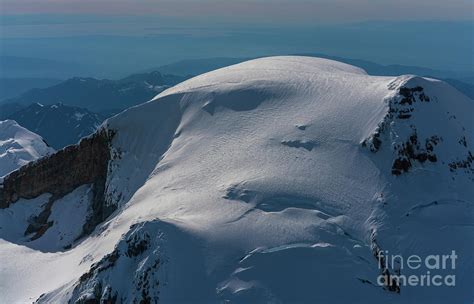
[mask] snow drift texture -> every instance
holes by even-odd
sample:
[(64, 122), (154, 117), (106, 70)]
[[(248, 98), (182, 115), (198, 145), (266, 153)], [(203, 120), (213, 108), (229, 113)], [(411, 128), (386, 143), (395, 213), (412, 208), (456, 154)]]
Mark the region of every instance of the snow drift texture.
[[(50, 234), (60, 233), (60, 214), (77, 214), (73, 208), (84, 210), (78, 202), (88, 196), (87, 187), (79, 188), (65, 198), (55, 214), (57, 222), (44, 234), (50, 241), (32, 245), (14, 237), (24, 226), (9, 232), (8, 241), (0, 228), (0, 298), (8, 303), (37, 301), (41, 303), (112, 301), (127, 303), (152, 302), (263, 303), (441, 303), (449, 299), (454, 303), (465, 303), (473, 300), (473, 215), (472, 124), (473, 102), (444, 82), (412, 76), (374, 77), (355, 67), (329, 60), (300, 57), (274, 57), (254, 60), (198, 76), (163, 92), (149, 102), (129, 109), (105, 122), (103, 127), (114, 131), (106, 190), (107, 202), (119, 208), (90, 235), (76, 242), (67, 251), (49, 243), (58, 240)], [(399, 269), (395, 264), (381, 271), (373, 254), (381, 250), (404, 256), (457, 253), (456, 287), (401, 287), (391, 290), (376, 283), (380, 271), (410, 275), (411, 270)], [(37, 211), (19, 207), (39, 204), (38, 199), (19, 201), (1, 212), (4, 218)], [(80, 225), (81, 219), (73, 218), (70, 225)], [(67, 227), (66, 238), (75, 227)]]

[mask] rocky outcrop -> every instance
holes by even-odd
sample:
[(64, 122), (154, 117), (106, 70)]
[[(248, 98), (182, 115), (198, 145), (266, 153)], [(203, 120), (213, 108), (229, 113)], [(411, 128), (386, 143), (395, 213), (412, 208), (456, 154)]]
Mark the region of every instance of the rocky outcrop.
[(26, 234), (35, 233), (37, 238), (51, 226), (48, 220), (53, 202), (82, 185), (91, 184), (93, 188), (93, 197), (91, 205), (92, 212), (83, 228), (83, 234), (90, 233), (95, 227), (99, 223), (111, 214), (115, 209), (114, 205), (106, 203), (104, 194), (109, 162), (111, 157), (110, 144), (115, 132), (104, 128), (89, 137), (83, 139), (76, 145), (71, 145), (53, 154), (22, 167), (6, 176), (0, 186), (0, 208), (7, 208), (21, 198), (31, 199), (45, 193), (52, 194), (51, 198), (44, 210), (36, 220), (33, 226), (27, 228)]
[(434, 153), (434, 148), (441, 140), (441, 138), (435, 135), (428, 138), (425, 138), (424, 143), (419, 140), (417, 133), (416, 128), (412, 127), (412, 133), (408, 140), (400, 144), (396, 144), (394, 147), (398, 155), (398, 157), (393, 161), (392, 168), (392, 174), (399, 175), (405, 172), (408, 172), (412, 166), (414, 161), (418, 161), (419, 163), (423, 163), (428, 160), (430, 162), (437, 162), (437, 157)]
[(82, 140), (79, 144), (69, 146), (61, 150), (54, 154), (31, 163), (11, 173), (4, 178), (3, 183), (2, 195), (0, 198), (0, 208), (7, 208), (10, 204), (14, 203), (21, 198), (29, 199), (34, 198), (44, 193), (49, 193), (57, 197), (61, 197), (83, 184), (99, 183), (106, 180), (108, 163), (110, 158), (109, 146), (113, 133), (109, 131), (102, 130), (89, 137)]
[[(117, 244), (112, 252), (106, 255), (99, 261), (91, 266), (88, 272), (84, 273), (76, 283), (72, 292), (69, 303), (79, 304), (90, 303), (155, 303), (159, 302), (160, 273), (162, 265), (161, 257), (165, 233), (159, 228), (163, 225), (157, 221), (134, 224)], [(125, 281), (115, 279), (123, 275), (123, 269), (130, 269), (132, 274)], [(38, 298), (36, 303), (51, 303), (47, 294)]]
[[(400, 293), (400, 285), (397, 277), (400, 276), (400, 269), (392, 270), (393, 265), (389, 265), (387, 258), (384, 254), (384, 251), (380, 247), (376, 239), (376, 232), (372, 230), (371, 237), (371, 247), (373, 256), (377, 259), (378, 266), (380, 270), (380, 274), (383, 278), (384, 289), (391, 292)], [(394, 273), (392, 275), (391, 269)]]
[[(463, 173), (467, 175), (470, 180), (474, 180), (474, 156), (471, 149), (469, 137), (465, 127), (457, 121), (456, 115), (439, 107), (440, 98), (435, 95), (430, 97), (423, 86), (417, 85), (409, 87), (405, 83), (400, 86), (392, 87), (397, 92), (387, 98), (388, 110), (383, 119), (371, 135), (362, 142), (362, 146), (374, 153), (385, 150), (381, 153), (390, 153), (392, 158), (390, 171), (392, 175), (399, 176), (409, 172), (416, 166), (438, 163), (443, 166), (447, 166), (454, 179), (456, 174)], [(458, 133), (453, 133), (452, 137), (444, 137), (435, 133), (435, 129), (423, 123), (430, 120), (443, 121), (447, 124), (455, 124)], [(436, 112), (432, 109), (437, 109), (442, 111)], [(394, 85), (400, 85), (396, 81)]]
[[(370, 151), (376, 153), (381, 149), (384, 141), (391, 137), (396, 139), (390, 145), (394, 156), (391, 169), (391, 173), (397, 176), (408, 172), (416, 162), (423, 164), (427, 161), (434, 163), (439, 161), (435, 152), (435, 148), (443, 139), (435, 134), (429, 137), (422, 138), (418, 135), (417, 126), (410, 122), (414, 112), (416, 104), (424, 103), (426, 104), (431, 102), (431, 98), (425, 94), (423, 86), (416, 86), (412, 88), (404, 86), (397, 88), (397, 94), (388, 100), (388, 112), (373, 134), (362, 143), (363, 147), (368, 147)], [(397, 130), (395, 135), (389, 135), (398, 123), (408, 123), (412, 131), (405, 136)]]

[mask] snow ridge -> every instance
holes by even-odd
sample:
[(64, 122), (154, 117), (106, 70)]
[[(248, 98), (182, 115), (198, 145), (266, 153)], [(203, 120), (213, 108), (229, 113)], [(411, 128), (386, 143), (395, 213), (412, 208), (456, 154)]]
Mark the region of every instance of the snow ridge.
[[(305, 57), (285, 56), (252, 60), (198, 76), (163, 92), (147, 103), (129, 109), (105, 122), (102, 128), (113, 130), (112, 153), (106, 185), (106, 196), (119, 208), (90, 235), (63, 252), (44, 254), (0, 239), (0, 259), (10, 259), (13, 263), (1, 266), (9, 281), (0, 281), (0, 293), (10, 302), (38, 299), (37, 303), (113, 300), (132, 303), (147, 299), (168, 303), (201, 301), (210, 303), (287, 302), (440, 303), (447, 297), (456, 302), (467, 302), (473, 299), (471, 270), (474, 266), (470, 247), (465, 240), (472, 238), (474, 188), (469, 168), (451, 170), (450, 162), (458, 162), (468, 155), (474, 138), (470, 116), (473, 111), (473, 102), (443, 82), (411, 76), (393, 77), (371, 77), (361, 70), (335, 61)], [(456, 251), (460, 258), (454, 272), (460, 279), (454, 288), (400, 286), (393, 288), (376, 283), (381, 272), (411, 274), (393, 264), (381, 270), (373, 253), (386, 251), (406, 256), (445, 253), (447, 249)], [(29, 278), (16, 279), (15, 272), (30, 270), (32, 259), (37, 266)], [(21, 295), (14, 291), (20, 286), (24, 291)], [(398, 159), (410, 167), (396, 165)]]
[(22, 127), (12, 120), (0, 121), (0, 178), (10, 172), (31, 161), (47, 155), (53, 153), (55, 150), (48, 146), (46, 142), (38, 135)]

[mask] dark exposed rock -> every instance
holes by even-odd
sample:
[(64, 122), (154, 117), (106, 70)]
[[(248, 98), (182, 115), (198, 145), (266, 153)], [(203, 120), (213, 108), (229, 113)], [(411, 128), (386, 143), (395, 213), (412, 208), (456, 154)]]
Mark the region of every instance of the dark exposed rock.
[(434, 147), (442, 140), (437, 136), (432, 136), (426, 139), (425, 140), (424, 146), (420, 144), (417, 134), (416, 130), (413, 126), (413, 132), (407, 141), (401, 144), (395, 146), (395, 150), (399, 157), (393, 161), (392, 170), (392, 174), (396, 175), (400, 175), (404, 172), (408, 172), (412, 166), (412, 162), (417, 161), (423, 164), (425, 161), (436, 162), (438, 157), (433, 153)]
[(94, 230), (96, 226), (104, 220), (115, 211), (116, 205), (112, 203), (107, 201), (105, 197), (105, 191), (106, 175), (105, 178), (101, 178), (96, 181), (93, 185), (93, 196), (91, 206), (92, 212), (87, 219), (83, 227), (83, 230), (81, 234), (77, 239), (81, 238), (82, 236), (90, 234)]
[(104, 271), (114, 266), (120, 255), (120, 252), (118, 248), (115, 248), (113, 252), (103, 257), (99, 262), (92, 265), (89, 271), (85, 273), (81, 276), (79, 280), (80, 282), (84, 282), (91, 278), (95, 273), (99, 273)]
[(126, 255), (129, 257), (134, 257), (139, 255), (149, 248), (150, 240), (149, 234), (145, 232), (144, 234), (140, 236), (138, 235), (134, 235), (128, 239), (126, 240), (127, 246), (128, 244)]
[(383, 132), (385, 124), (381, 123), (370, 137), (362, 142), (362, 147), (366, 147), (368, 146), (371, 152), (378, 152), (382, 145), (381, 135)]
[[(374, 132), (370, 137), (363, 141), (362, 146), (367, 147), (374, 153), (379, 151), (383, 143), (383, 139), (393, 127), (391, 124), (400, 120), (409, 120), (413, 115), (415, 103), (427, 103), (431, 101), (430, 97), (425, 94), (423, 87), (419, 86), (412, 88), (402, 86), (398, 90), (398, 95), (390, 99), (388, 104), (389, 108), (387, 114)], [(416, 126), (411, 125), (412, 131), (406, 139), (400, 138), (398, 142), (392, 145), (393, 153), (395, 156), (392, 164), (391, 173), (394, 175), (400, 175), (403, 173), (408, 172), (415, 162), (423, 163), (427, 161), (432, 162), (437, 162), (437, 157), (435, 153), (434, 148), (442, 139), (435, 135), (422, 139), (418, 137)]]
[[(383, 251), (378, 244), (376, 240), (376, 233), (373, 231), (371, 235), (371, 247), (373, 255), (377, 260), (378, 266), (381, 271), (381, 275), (383, 275), (384, 281), (384, 289), (385, 289), (391, 292), (400, 293), (400, 285), (398, 281), (395, 276), (391, 274), (390, 270), (390, 266), (384, 255)], [(395, 270), (396, 275), (400, 276), (400, 270)]]
[[(160, 283), (158, 279), (158, 272), (161, 261), (158, 255), (158, 250), (159, 246), (156, 242), (160, 238), (160, 234), (151, 236), (150, 229), (147, 225), (155, 225), (152, 223), (140, 223), (130, 227), (130, 231), (124, 235), (122, 240), (117, 244), (112, 252), (90, 267), (90, 270), (81, 276), (74, 289), (70, 303), (78, 304), (87, 303), (138, 303), (142, 304), (153, 303), (158, 303), (159, 297), (158, 287)], [(117, 286), (117, 282), (113, 278), (120, 274), (124, 267), (128, 269), (136, 268), (134, 275), (129, 277), (127, 281), (129, 288), (123, 289), (123, 286)], [(37, 301), (41, 303), (40, 299)]]
[(67, 147), (51, 155), (28, 164), (11, 173), (4, 178), (0, 193), (0, 208), (7, 208), (21, 198), (30, 199), (49, 192), (52, 196), (42, 212), (36, 217), (32, 219), (30, 225), (27, 229), (26, 234), (35, 233), (34, 239), (39, 237), (51, 226), (48, 220), (52, 205), (56, 200), (71, 192), (81, 185), (92, 184), (93, 196), (91, 205), (92, 213), (84, 225), (82, 235), (90, 233), (95, 227), (99, 223), (111, 214), (115, 209), (114, 204), (106, 204), (104, 196), (108, 165), (111, 156), (110, 147), (111, 140), (114, 135), (113, 131), (104, 129), (84, 139), (78, 144)]
[(399, 94), (404, 97), (400, 100), (400, 104), (408, 104), (410, 105), (416, 102), (416, 99), (423, 102), (429, 102), (430, 98), (423, 93), (424, 89), (420, 86), (413, 87), (415, 88), (401, 87), (399, 90)]
[(468, 151), (468, 154), (465, 159), (460, 160), (451, 162), (448, 165), (451, 171), (453, 172), (458, 169), (465, 169), (471, 173), (474, 173), (474, 169), (472, 164), (474, 160), (474, 156), (471, 151)]
[(409, 168), (412, 166), (410, 161), (408, 159), (404, 158), (397, 158), (399, 159), (395, 159), (392, 166), (392, 174), (396, 175), (400, 175), (403, 172), (408, 172)]
[(51, 193), (52, 195), (60, 197), (70, 192), (81, 185), (93, 183), (100, 180), (105, 180), (107, 173), (108, 162), (110, 158), (109, 146), (113, 133), (109, 131), (103, 130), (89, 137), (82, 140), (79, 144), (69, 146), (51, 155), (26, 165), (6, 176), (3, 182), (3, 198), (0, 202), (0, 208), (5, 208), (16, 201), (20, 198), (31, 199), (36, 197), (44, 193)]
[(411, 117), (414, 110), (413, 105), (418, 102), (430, 102), (430, 98), (424, 93), (424, 88), (418, 86), (414, 88), (401, 87), (398, 92), (401, 98), (395, 98), (390, 101), (389, 106), (389, 118), (407, 119)]
[(33, 240), (40, 238), (54, 223), (48, 220), (51, 213), (51, 209), (55, 199), (53, 196), (48, 201), (39, 215), (33, 217), (28, 220), (29, 224), (24, 234), (26, 236), (35, 233), (30, 239)]

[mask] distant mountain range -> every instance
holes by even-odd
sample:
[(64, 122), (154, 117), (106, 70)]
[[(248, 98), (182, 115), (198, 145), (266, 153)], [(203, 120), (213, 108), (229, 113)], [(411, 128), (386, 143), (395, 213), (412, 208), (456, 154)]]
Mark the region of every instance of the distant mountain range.
[[(364, 60), (346, 58), (321, 54), (308, 53), (304, 54), (296, 54), (304, 56), (317, 57), (334, 60), (356, 66), (365, 70), (369, 75), (382, 76), (396, 76), (408, 74), (417, 75), (439, 79), (448, 83), (472, 99), (474, 99), (474, 73), (465, 73), (450, 71), (437, 70), (423, 67), (399, 65), (383, 65)], [(220, 58), (209, 58), (189, 60), (185, 60), (147, 70), (147, 71), (156, 70), (162, 73), (167, 73), (177, 75), (197, 75), (215, 70), (216, 69), (239, 63), (259, 57), (249, 58), (218, 57)]]
[[(147, 71), (116, 80), (75, 77), (59, 83), (54, 79), (0, 79), (0, 96), (9, 95), (16, 91), (23, 90), (29, 86), (37, 87), (21, 94), (17, 97), (0, 101), (0, 119), (14, 119), (23, 126), (42, 136), (51, 145), (56, 149), (75, 143), (82, 137), (93, 132), (97, 126), (105, 119), (127, 108), (149, 100), (162, 91), (179, 83), (195, 75), (204, 73), (247, 60), (249, 58), (231, 58), (221, 57), (203, 59), (185, 60), (155, 68), (153, 71)], [(441, 79), (447, 82), (470, 98), (474, 100), (474, 84), (469, 82), (469, 75), (461, 75), (454, 72), (442, 71), (419, 67), (396, 65), (382, 65), (367, 61), (319, 54), (304, 54), (308, 56), (318, 56), (350, 64), (364, 69), (369, 75), (384, 75), (395, 76), (405, 74), (414, 74)], [(49, 82), (55, 85), (44, 88)]]
[(27, 106), (17, 103), (7, 103), (5, 104), (0, 104), (0, 120), (4, 120), (14, 113), (23, 109)]
[(44, 105), (36, 103), (30, 105), (11, 115), (8, 118), (15, 121), (22, 126), (42, 136), (49, 145), (56, 149), (60, 149), (68, 145), (75, 144), (83, 137), (93, 133), (106, 117), (92, 112), (86, 109), (72, 106), (68, 106), (60, 103), (52, 105)]
[[(48, 78), (8, 78), (3, 70), (0, 76), (0, 92), (0, 118), (5, 117), (14, 112), (14, 108), (19, 106), (1, 106), (8, 103), (16, 103), (26, 105), (37, 102), (44, 104), (54, 104), (60, 102), (66, 105), (83, 107), (95, 112), (102, 112), (106, 116), (131, 106), (148, 100), (165, 89), (196, 75), (245, 61), (253, 58), (218, 57), (199, 59), (185, 60), (149, 69), (139, 73), (117, 80), (98, 79), (89, 77), (74, 77), (62, 82), (56, 79)], [(436, 78), (446, 81), (472, 99), (474, 99), (474, 74), (436, 70), (422, 67), (398, 65), (383, 65), (368, 61), (320, 54), (309, 53), (301, 55), (325, 58), (335, 60), (363, 68), (369, 75), (385, 75), (394, 76), (408, 74), (412, 74)], [(0, 56), (0, 63), (3, 69), (16, 66), (25, 60), (40, 70), (47, 70), (52, 67), (61, 70), (62, 64), (49, 61)], [(11, 63), (6, 59), (12, 59)], [(11, 77), (18, 74), (13, 73)]]
[(183, 76), (165, 75), (155, 71), (146, 73), (135, 74), (119, 80), (113, 80), (77, 77), (69, 79), (51, 87), (40, 89), (32, 89), (15, 98), (11, 98), (3, 101), (2, 104), (9, 104), (13, 103), (26, 105), (32, 103), (40, 103), (46, 105), (61, 103), (67, 105), (85, 108), (95, 112), (99, 112), (103, 111), (110, 112), (116, 112), (134, 105), (144, 102), (148, 100), (167, 88), (173, 86), (182, 81), (188, 78)]
[(0, 100), (11, 98), (15, 97), (33, 88), (46, 88), (58, 84), (63, 80), (48, 78), (0, 78)]
[(220, 68), (239, 63), (254, 58), (243, 58), (221, 57), (217, 57), (213, 58), (193, 59), (188, 60), (184, 60), (161, 66), (148, 69), (143, 72), (158, 71), (162, 73), (169, 74), (184, 76), (192, 75), (195, 76), (207, 72)]
[(37, 88), (29, 90), (18, 97), (5, 100), (0, 105), (0, 120), (5, 119), (15, 120), (22, 126), (42, 136), (54, 149), (60, 149), (68, 145), (76, 143), (83, 137), (93, 133), (104, 119), (129, 107), (149, 100), (162, 91), (188, 78), (181, 76), (167, 75), (156, 72), (134, 74), (119, 80), (101, 80), (93, 78), (87, 78), (75, 77), (46, 88)]

